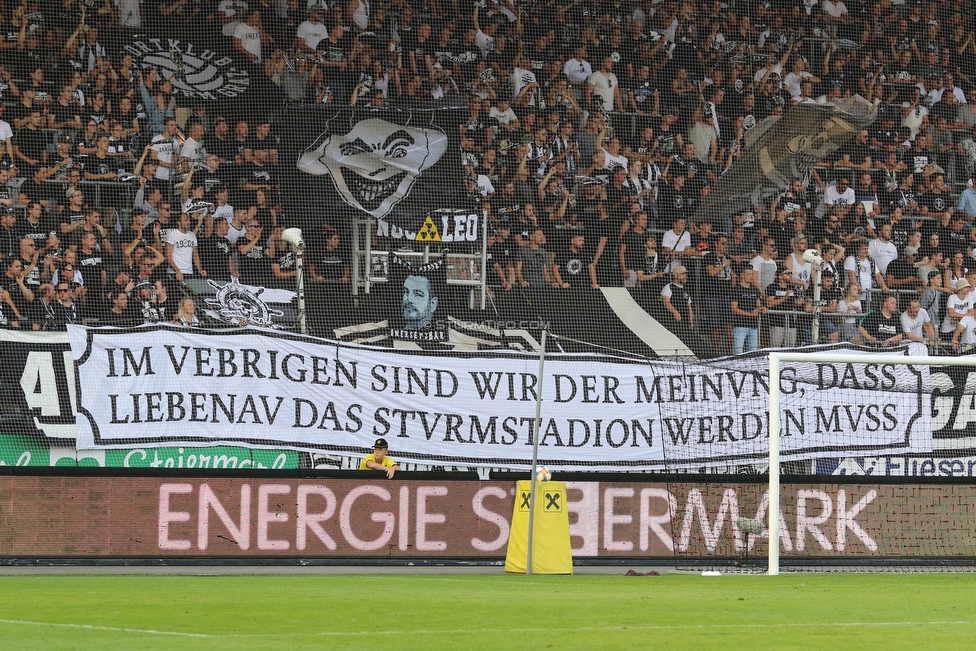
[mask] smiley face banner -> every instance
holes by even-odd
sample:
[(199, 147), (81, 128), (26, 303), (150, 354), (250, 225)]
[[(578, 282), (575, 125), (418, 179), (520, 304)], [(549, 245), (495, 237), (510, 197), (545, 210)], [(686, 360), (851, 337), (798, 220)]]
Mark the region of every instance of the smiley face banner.
[(290, 107), (283, 122), (283, 138), (297, 190), (290, 193), (296, 205), (293, 213), (326, 215), (337, 223), (355, 217), (370, 217), (414, 231), (431, 209), (463, 208), (462, 168), (460, 161), (460, 109), (442, 107), (404, 111), (393, 109), (373, 110), (318, 105)]

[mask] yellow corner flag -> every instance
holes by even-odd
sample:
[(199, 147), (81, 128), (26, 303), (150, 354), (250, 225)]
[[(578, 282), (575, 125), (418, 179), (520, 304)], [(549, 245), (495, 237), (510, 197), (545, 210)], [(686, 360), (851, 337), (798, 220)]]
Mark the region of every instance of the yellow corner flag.
[(431, 215), (427, 215), (421, 228), (415, 237), (415, 241), (428, 242), (441, 242), (441, 237)]
[[(532, 574), (572, 574), (573, 570), (565, 482), (537, 482), (534, 518)], [(505, 571), (510, 572), (525, 573), (527, 568), (528, 537), (531, 483), (528, 479), (518, 482), (506, 558)]]

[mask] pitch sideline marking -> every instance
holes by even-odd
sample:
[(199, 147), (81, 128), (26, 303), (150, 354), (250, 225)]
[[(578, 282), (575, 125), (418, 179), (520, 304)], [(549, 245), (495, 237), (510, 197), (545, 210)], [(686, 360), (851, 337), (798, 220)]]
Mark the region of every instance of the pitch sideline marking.
[(64, 628), (71, 628), (98, 631), (120, 632), (129, 633), (176, 636), (198, 638), (208, 638), (219, 637), (214, 635), (171, 631), (162, 631), (150, 629), (140, 629), (120, 627), (101, 626), (84, 624), (58, 623), (18, 620), (0, 619), (0, 623), (35, 626), (46, 626)]
[(601, 627), (567, 627), (482, 629), (430, 630), (421, 629), (408, 631), (402, 629), (387, 631), (326, 631), (303, 633), (233, 634), (205, 634), (80, 624), (42, 622), (23, 620), (0, 619), (0, 623), (35, 626), (46, 626), (100, 631), (213, 639), (231, 638), (288, 637), (311, 636), (351, 636), (391, 634), (396, 635), (405, 633), (420, 634), (462, 634), (496, 632), (586, 631), (639, 630), (695, 630), (747, 628), (835, 627), (923, 626), (928, 625), (967, 625), (972, 622), (963, 620), (947, 621), (860, 622), (753, 624), (668, 625), (605, 626)]

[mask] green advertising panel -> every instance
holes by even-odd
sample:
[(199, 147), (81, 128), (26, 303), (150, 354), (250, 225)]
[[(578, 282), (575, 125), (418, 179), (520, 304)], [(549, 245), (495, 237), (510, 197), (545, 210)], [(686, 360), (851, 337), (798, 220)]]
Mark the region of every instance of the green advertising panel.
[(297, 469), (299, 465), (299, 453), (291, 450), (267, 449), (254, 449), (232, 446), (140, 448), (100, 450), (76, 450), (70, 447), (50, 446), (36, 437), (8, 433), (0, 435), (0, 466), (33, 466), (135, 468), (270, 469)]

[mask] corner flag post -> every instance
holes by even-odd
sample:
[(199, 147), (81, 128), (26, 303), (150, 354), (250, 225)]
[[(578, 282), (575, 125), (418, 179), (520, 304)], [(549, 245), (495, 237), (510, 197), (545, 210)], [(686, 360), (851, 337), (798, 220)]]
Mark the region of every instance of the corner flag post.
[(538, 386), (534, 429), (532, 467), (530, 478), (531, 485), (526, 563), (526, 575), (532, 575), (533, 538), (535, 518), (536, 486), (537, 482), (535, 481), (538, 464), (538, 452), (541, 424), (541, 416), (543, 376), (546, 348), (547, 331), (543, 329), (542, 334), (538, 376)]

